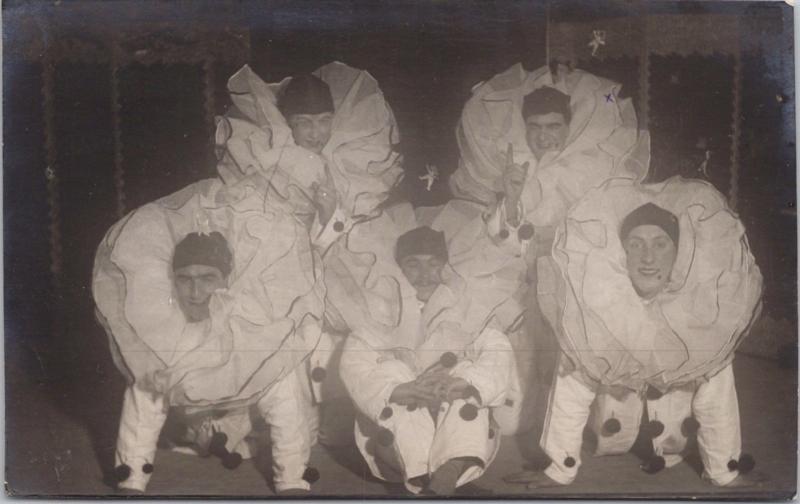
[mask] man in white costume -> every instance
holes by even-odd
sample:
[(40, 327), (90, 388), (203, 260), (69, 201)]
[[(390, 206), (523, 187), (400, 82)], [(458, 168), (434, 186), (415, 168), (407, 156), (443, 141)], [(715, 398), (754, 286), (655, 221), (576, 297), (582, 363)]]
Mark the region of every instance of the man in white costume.
[[(422, 225), (403, 234), (395, 242), (395, 265), (375, 263), (365, 284), (374, 286), (369, 298), (353, 304), (372, 309), (370, 314), (363, 313), (361, 323), (355, 325), (345, 343), (340, 370), (342, 378), (359, 411), (355, 432), (357, 445), (375, 476), (388, 481), (402, 481), (411, 492), (438, 495), (451, 494), (456, 488), (480, 476), (493, 460), (499, 448), (500, 434), (490, 411), (503, 405), (512, 376), (512, 358), (509, 340), (497, 326), (493, 307), (481, 300), (449, 266), (444, 233)], [(402, 302), (389, 295), (400, 290)], [(354, 288), (349, 294), (357, 298), (360, 291)]]
[(652, 440), (652, 452), (641, 468), (650, 474), (680, 462), (689, 437), (695, 436), (704, 468), (703, 477), (718, 486), (750, 485), (753, 478), (744, 476), (755, 464), (751, 456), (742, 453), (739, 412), (732, 365), (735, 350), (760, 310), (761, 276), (748, 247), (742, 224), (713, 187), (703, 182), (674, 178), (660, 184), (642, 185), (617, 178), (590, 192), (569, 212), (565, 224), (557, 232), (553, 256), (561, 274), (556, 295), (542, 305), (558, 307), (544, 312), (556, 329), (563, 353), (551, 395), (541, 445), (553, 462), (542, 472), (529, 472), (509, 477), (509, 481), (527, 483), (530, 488), (571, 484), (581, 464), (582, 432), (588, 420), (598, 439), (597, 455), (624, 453), (631, 448), (640, 429)]
[[(285, 206), (306, 224), (326, 263), (340, 251), (329, 251), (331, 245), (350, 233), (357, 224), (380, 214), (379, 206), (402, 176), (398, 155), (392, 147), (400, 140), (393, 114), (373, 77), (369, 73), (333, 61), (310, 74), (300, 74), (273, 84), (264, 83), (247, 65), (230, 78), (228, 85), (235, 108), (218, 121), (217, 142), (224, 154), (219, 164), (219, 172), (226, 182), (233, 183), (247, 173), (261, 172), (270, 180), (269, 199)], [(330, 445), (346, 444), (352, 437), (353, 409), (336, 371), (343, 336), (335, 324), (328, 324), (319, 345), (306, 366), (308, 415), (314, 422), (318, 412), (311, 409), (311, 402), (323, 405), (320, 439)]]
[(516, 315), (525, 311), (525, 326), (517, 337), (512, 338), (526, 405), (520, 411), (519, 432), (533, 427), (536, 385), (546, 390), (557, 359), (557, 345), (540, 313), (538, 294), (548, 294), (553, 288), (553, 267), (549, 256), (555, 227), (564, 217), (568, 208), (590, 189), (615, 176), (641, 180), (647, 173), (649, 144), (646, 132), (640, 134), (631, 100), (618, 98), (619, 85), (583, 71), (544, 67), (528, 73), (519, 64), (473, 88), (472, 96), (465, 106), (457, 131), (461, 157), (457, 171), (450, 177), (450, 186), (456, 197), (472, 201), (487, 214), (496, 208), (496, 219), (488, 219), (490, 234), (502, 240), (517, 237), (522, 246), (522, 257), (516, 261), (517, 281), (506, 285), (520, 301)]
[[(233, 412), (227, 426), (248, 422), (247, 409), (253, 405), (271, 427), (275, 490), (283, 495), (309, 490), (307, 468), (311, 444), (298, 398), (301, 389), (295, 371), (316, 345), (320, 337), (324, 290), (306, 230), (294, 217), (264, 202), (267, 183), (260, 175), (251, 175), (230, 186), (215, 180), (204, 180), (134, 211), (112, 227), (98, 249), (93, 276), (93, 289), (98, 318), (108, 333), (114, 362), (127, 379), (115, 460), (119, 489), (143, 493), (154, 470), (157, 440), (171, 406), (192, 417), (214, 411)], [(242, 459), (235, 454), (250, 426), (223, 431), (211, 450), (223, 455), (226, 466), (233, 467)]]

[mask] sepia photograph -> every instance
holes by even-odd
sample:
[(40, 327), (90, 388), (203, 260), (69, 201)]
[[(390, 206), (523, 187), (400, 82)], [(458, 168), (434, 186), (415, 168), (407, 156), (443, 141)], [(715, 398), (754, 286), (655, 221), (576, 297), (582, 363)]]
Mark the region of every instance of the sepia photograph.
[(2, 7), (3, 257), (6, 498), (407, 499), (569, 499), (794, 500), (798, 481), (798, 341), (794, 2), (694, 0), (3, 0)]

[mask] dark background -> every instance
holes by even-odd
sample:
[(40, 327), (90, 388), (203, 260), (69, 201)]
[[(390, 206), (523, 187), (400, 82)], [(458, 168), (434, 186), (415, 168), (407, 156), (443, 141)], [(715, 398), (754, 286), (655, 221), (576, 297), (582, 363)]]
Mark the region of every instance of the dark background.
[[(212, 44), (217, 33), (229, 29), (247, 32), (250, 42), (245, 60), (268, 82), (336, 60), (367, 70), (377, 79), (396, 116), (403, 141), (396, 148), (404, 154), (406, 178), (398, 193), (418, 205), (440, 204), (449, 197), (444, 183), (428, 194), (418, 179), (427, 163), (437, 165), (444, 178), (457, 167), (458, 153), (454, 132), (462, 108), (473, 86), (520, 61), (530, 70), (545, 65), (547, 20), (579, 20), (663, 12), (697, 15), (710, 12), (737, 13), (743, 18), (742, 38), (764, 38), (743, 54), (741, 167), (738, 210), (747, 227), (750, 243), (765, 278), (764, 313), (786, 321), (796, 334), (796, 243), (793, 55), (786, 39), (763, 36), (768, 31), (791, 29), (791, 10), (779, 2), (565, 2), (402, 1), (398, 2), (269, 2), (223, 1), (3, 2), (3, 178), (6, 390), (38, 387), (58, 406), (97, 431), (96, 443), (111, 444), (117, 427), (97, 424), (97, 404), (118, 404), (122, 382), (110, 361), (105, 334), (94, 320), (90, 286), (94, 252), (105, 231), (120, 217), (121, 204), (128, 211), (202, 178), (216, 176), (204, 88), (205, 68), (198, 62), (126, 63), (117, 69), (122, 178), (114, 178), (115, 136), (108, 34), (165, 32), (178, 43), (198, 26), (210, 27), (203, 40)], [(649, 100), (653, 182), (678, 173), (694, 177), (703, 154), (697, 143), (702, 138), (713, 152), (710, 181), (727, 194), (731, 138), (733, 56), (696, 54), (652, 57)], [(632, 96), (639, 110), (638, 60), (622, 58), (581, 61), (579, 67), (623, 83), (623, 96)], [(212, 68), (214, 114), (223, 114), (229, 104), (224, 82), (244, 61), (216, 60)], [(74, 39), (76, 57), (47, 60), (47, 46)], [(8, 433), (25, 420), (16, 414), (25, 404), (7, 404)], [(45, 65), (52, 69), (52, 93), (45, 92)], [(7, 452), (11, 458), (19, 448), (8, 435)], [(60, 250), (50, 247), (53, 235), (59, 236)], [(48, 185), (48, 164), (57, 181)]]

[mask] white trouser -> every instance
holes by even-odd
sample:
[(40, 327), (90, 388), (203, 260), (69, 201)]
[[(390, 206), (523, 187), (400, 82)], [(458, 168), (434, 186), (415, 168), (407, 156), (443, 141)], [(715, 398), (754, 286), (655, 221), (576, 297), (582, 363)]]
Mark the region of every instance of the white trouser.
[[(298, 398), (301, 392), (297, 374), (289, 373), (287, 377), (275, 384), (258, 402), (256, 408), (270, 426), (275, 487), (277, 491), (292, 489), (310, 489), (310, 485), (302, 478), (310, 456), (310, 446), (308, 420)], [(117, 485), (122, 488), (144, 491), (150, 478), (160, 432), (166, 420), (167, 408), (163, 396), (143, 391), (134, 385), (125, 390), (115, 461), (117, 466), (124, 464), (130, 468), (130, 475)], [(249, 416), (237, 417), (237, 433), (231, 433), (227, 448), (232, 451), (241, 439), (240, 433), (251, 429), (241, 429), (242, 417), (249, 426)]]
[(307, 361), (307, 370), (303, 387), (311, 392), (306, 398), (311, 418), (316, 422), (312, 427), (312, 439), (326, 446), (333, 447), (350, 445), (353, 441), (353, 428), (355, 416), (355, 408), (340, 375), (341, 356), (344, 348), (345, 336), (324, 331), (316, 348)]
[[(410, 411), (404, 406), (391, 404), (392, 416), (380, 421), (378, 426), (361, 416), (356, 425), (356, 443), (374, 475), (379, 478), (392, 481), (403, 481), (411, 492), (417, 492), (421, 489), (408, 482), (410, 478), (431, 474), (450, 459), (462, 457), (472, 457), (480, 460), (482, 464), (470, 466), (459, 477), (457, 487), (479, 477), (494, 459), (498, 450), (501, 436), (496, 425), (490, 430), (490, 409), (480, 407), (476, 419), (464, 420), (459, 413), (461, 408), (466, 402), (460, 399), (450, 405), (443, 403), (435, 422), (425, 407)], [(388, 429), (393, 435), (393, 442), (386, 446), (380, 444), (378, 433), (382, 429)]]
[(306, 416), (307, 412), (297, 398), (301, 395), (299, 374), (292, 372), (276, 384), (257, 403), (258, 410), (270, 427), (270, 434), (272, 449), (274, 483), (276, 491), (292, 489), (310, 489), (310, 484), (302, 478), (309, 460), (311, 445), (309, 434), (309, 420)]
[[(667, 457), (680, 453), (685, 447), (686, 439), (681, 432), (681, 426), (686, 417), (693, 414), (700, 426), (697, 434), (698, 446), (705, 469), (704, 476), (716, 485), (725, 485), (731, 482), (739, 473), (728, 468), (728, 462), (740, 458), (741, 442), (739, 412), (732, 367), (729, 365), (705, 382), (701, 383), (693, 393), (684, 389), (670, 391), (657, 400), (647, 400), (648, 416), (651, 421), (657, 420), (665, 426), (663, 432), (653, 440), (655, 454)], [(581, 464), (582, 433), (588, 419), (595, 392), (573, 374), (563, 376), (557, 374), (551, 393), (545, 425), (541, 440), (541, 446), (552, 461), (545, 474), (561, 484), (569, 484), (574, 480)], [(618, 452), (627, 451), (632, 443), (620, 443)], [(674, 464), (680, 458), (671, 457), (668, 465)]]
[(123, 403), (115, 457), (115, 466), (126, 465), (130, 470), (130, 476), (117, 484), (120, 488), (144, 491), (150, 478), (152, 471), (145, 471), (152, 468), (157, 447), (159, 435), (167, 417), (167, 409), (163, 396), (144, 391), (134, 385), (127, 388), (124, 394)]

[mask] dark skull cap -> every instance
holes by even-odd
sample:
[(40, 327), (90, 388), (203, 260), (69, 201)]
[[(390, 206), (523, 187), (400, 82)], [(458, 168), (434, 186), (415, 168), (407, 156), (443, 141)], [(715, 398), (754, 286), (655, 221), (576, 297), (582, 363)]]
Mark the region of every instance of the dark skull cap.
[(334, 112), (333, 98), (328, 84), (318, 77), (312, 74), (299, 74), (291, 78), (282, 91), (278, 100), (278, 107), (287, 121), (293, 114), (308, 114), (313, 115), (328, 112)]
[(632, 230), (637, 227), (643, 225), (654, 225), (660, 227), (672, 240), (676, 248), (678, 247), (680, 233), (680, 229), (678, 219), (674, 214), (652, 203), (647, 203), (634, 210), (626, 216), (622, 223), (620, 230), (620, 239), (624, 241)]
[(406, 257), (412, 255), (431, 255), (440, 258), (446, 263), (448, 259), (448, 253), (444, 233), (440, 231), (436, 231), (427, 226), (421, 226), (405, 233), (398, 238), (395, 251), (395, 258), (398, 264)]
[(187, 235), (176, 245), (172, 262), (173, 271), (192, 265), (202, 265), (215, 267), (221, 271), (226, 278), (232, 270), (233, 258), (226, 240), (221, 233), (215, 231), (208, 234), (194, 232)]

